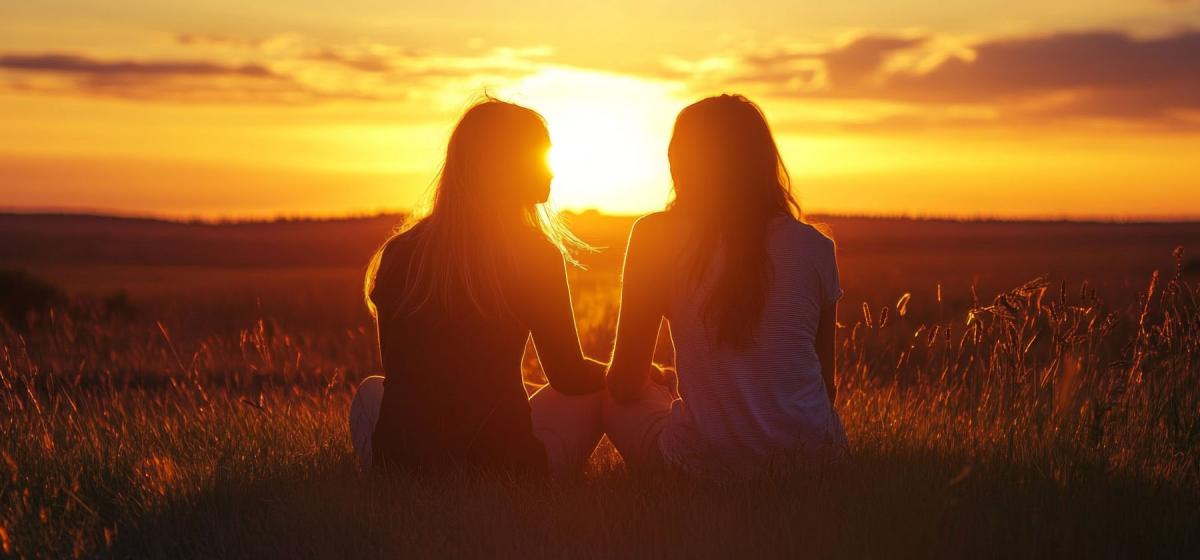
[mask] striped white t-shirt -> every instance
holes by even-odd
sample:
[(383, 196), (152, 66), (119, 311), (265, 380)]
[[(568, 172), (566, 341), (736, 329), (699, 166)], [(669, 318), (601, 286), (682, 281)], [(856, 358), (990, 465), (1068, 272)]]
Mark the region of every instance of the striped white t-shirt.
[(846, 443), (841, 424), (828, 400), (815, 343), (822, 307), (842, 297), (833, 242), (809, 225), (788, 216), (774, 219), (768, 226), (767, 241), (772, 271), (766, 302), (753, 342), (741, 350), (715, 343), (715, 332), (702, 320), (703, 309), (722, 259), (719, 252), (695, 289), (677, 291), (669, 303), (667, 314), (676, 351), (676, 364), (682, 400), (675, 402), (658, 443), (664, 458), (678, 466), (696, 470), (739, 470), (761, 464), (776, 454), (793, 453), (814, 457), (843, 452)]

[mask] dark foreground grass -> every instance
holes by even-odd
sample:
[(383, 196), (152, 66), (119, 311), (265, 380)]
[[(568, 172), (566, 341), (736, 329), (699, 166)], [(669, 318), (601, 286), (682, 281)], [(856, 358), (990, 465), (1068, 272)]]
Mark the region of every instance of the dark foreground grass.
[(174, 394), (130, 394), (53, 400), (7, 421), (6, 431), (24, 436), (6, 445), (4, 552), (17, 556), (214, 557), (386, 557), (407, 556), (636, 557), (789, 556), (850, 557), (959, 556), (1185, 557), (1197, 551), (1198, 505), (1195, 489), (1119, 473), (1105, 465), (1076, 463), (1055, 468), (1056, 459), (990, 460), (913, 444), (913, 429), (903, 426), (875, 435), (852, 429), (855, 460), (835, 473), (790, 467), (756, 480), (711, 482), (658, 473), (627, 473), (609, 446), (600, 447), (584, 479), (558, 483), (465, 472), (376, 478), (357, 474), (346, 432), (347, 395), (266, 398), (253, 406), (228, 393), (204, 397), (179, 391)]
[[(1175, 279), (1150, 279), (1135, 306), (1111, 311), (1091, 293), (1037, 280), (941, 322), (915, 322), (906, 296), (885, 311), (864, 307), (860, 319), (844, 313), (839, 339), (840, 389), (837, 405), (850, 437), (853, 459), (839, 470), (783, 465), (759, 479), (715, 482), (662, 473), (628, 473), (610, 447), (602, 445), (582, 479), (557, 483), (465, 472), (374, 478), (357, 474), (346, 429), (351, 382), (366, 372), (349, 373), (337, 364), (371, 362), (365, 333), (298, 337), (261, 324), (232, 338), (213, 335), (180, 342), (161, 324), (111, 326), (98, 320), (57, 317), (20, 332), (6, 328), (0, 346), (0, 554), (32, 557), (587, 557), (1200, 557), (1200, 286)], [(580, 314), (585, 339), (607, 339), (612, 307), (599, 301)]]

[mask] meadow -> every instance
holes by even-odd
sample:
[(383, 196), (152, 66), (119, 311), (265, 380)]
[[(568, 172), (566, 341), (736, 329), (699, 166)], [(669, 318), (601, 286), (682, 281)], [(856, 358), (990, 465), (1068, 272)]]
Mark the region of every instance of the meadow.
[[(347, 412), (354, 382), (379, 370), (373, 328), (359, 295), (365, 261), (397, 217), (264, 223), (196, 224), (98, 217), (0, 216), (0, 267), (10, 295), (24, 289), (23, 305), (6, 305), (0, 346), (0, 555), (25, 557), (391, 557), (395, 556), (662, 557), (764, 556), (769, 557), (1196, 557), (1200, 552), (1200, 259), (1200, 224), (1010, 222), (821, 217), (838, 241), (845, 296), (840, 307), (838, 409), (847, 428), (853, 459), (837, 472), (801, 465), (781, 465), (760, 479), (716, 482), (626, 471), (611, 446), (602, 443), (582, 479), (549, 483), (483, 473), (445, 472), (383, 480), (357, 474), (347, 431)], [(619, 288), (617, 272), (630, 219), (580, 214), (572, 220), (581, 237), (607, 249), (582, 258), (587, 267), (570, 273), (584, 351), (603, 358), (611, 345)], [(525, 373), (531, 387), (545, 381), (531, 356)]]

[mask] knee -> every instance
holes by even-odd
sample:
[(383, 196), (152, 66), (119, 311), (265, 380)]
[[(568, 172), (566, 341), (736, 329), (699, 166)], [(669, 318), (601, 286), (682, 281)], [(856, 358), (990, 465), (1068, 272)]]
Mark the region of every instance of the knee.
[(533, 394), (529, 399), (531, 411), (535, 418), (544, 417), (581, 416), (587, 417), (594, 416), (599, 419), (602, 406), (604, 390), (582, 395), (567, 395), (560, 392), (550, 386), (546, 385)]
[(657, 424), (669, 415), (676, 399), (667, 387), (652, 382), (644, 388), (639, 398), (631, 402), (618, 402), (609, 393), (604, 396), (601, 407), (604, 430), (610, 435), (610, 439), (621, 439), (630, 432), (637, 432), (650, 425)]
[(363, 379), (359, 384), (355, 393), (368, 394), (381, 393), (383, 390), (384, 380), (384, 376), (380, 375), (372, 375)]
[(384, 376), (372, 375), (362, 380), (359, 384), (355, 391), (354, 397), (354, 401), (366, 404), (377, 405), (382, 399), (384, 388)]

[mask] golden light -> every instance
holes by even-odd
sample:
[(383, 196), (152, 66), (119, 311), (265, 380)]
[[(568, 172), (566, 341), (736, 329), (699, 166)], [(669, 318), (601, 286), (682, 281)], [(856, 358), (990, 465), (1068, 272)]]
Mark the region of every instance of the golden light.
[(593, 208), (610, 213), (643, 213), (649, 208), (661, 208), (667, 199), (670, 185), (666, 151), (675, 115), (686, 104), (675, 96), (672, 87), (664, 83), (598, 72), (563, 69), (547, 69), (529, 77), (500, 92), (502, 97), (535, 109), (545, 117), (550, 130), (552, 145), (549, 160), (555, 175), (550, 199), (556, 208), (577, 210)]

